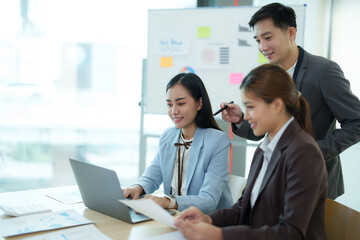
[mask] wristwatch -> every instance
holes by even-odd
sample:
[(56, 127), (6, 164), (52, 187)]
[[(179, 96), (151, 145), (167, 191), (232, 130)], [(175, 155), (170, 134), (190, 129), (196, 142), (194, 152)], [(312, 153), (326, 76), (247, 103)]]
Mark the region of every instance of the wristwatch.
[(170, 196), (165, 194), (164, 196), (171, 201), (170, 202), (170, 203), (168, 207), (166, 208), (170, 209), (174, 208), (176, 204), (176, 198), (174, 196)]

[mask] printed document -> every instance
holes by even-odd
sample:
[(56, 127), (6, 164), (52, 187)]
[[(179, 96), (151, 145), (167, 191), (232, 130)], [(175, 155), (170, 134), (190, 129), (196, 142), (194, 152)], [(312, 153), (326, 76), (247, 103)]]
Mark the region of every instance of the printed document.
[(33, 237), (24, 238), (21, 240), (76, 240), (110, 240), (112, 239), (108, 237), (102, 233), (92, 224), (88, 225), (87, 225), (76, 227), (71, 228), (63, 230), (59, 230), (54, 232), (41, 234), (41, 235)]
[(45, 194), (47, 196), (54, 199), (59, 201), (65, 204), (72, 204), (79, 203), (83, 202), (81, 195), (78, 189), (74, 190), (70, 189), (72, 190), (65, 191), (53, 192)]
[(36, 232), (56, 229), (87, 224), (93, 223), (76, 212), (75, 210), (64, 210), (66, 211), (61, 211), (42, 213), (10, 218), (0, 220), (0, 233), (3, 237), (7, 237), (24, 234)]

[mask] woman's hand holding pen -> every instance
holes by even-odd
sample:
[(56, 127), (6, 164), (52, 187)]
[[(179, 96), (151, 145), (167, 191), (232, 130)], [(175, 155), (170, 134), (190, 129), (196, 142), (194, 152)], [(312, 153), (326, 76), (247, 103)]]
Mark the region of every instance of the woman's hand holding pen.
[(243, 118), (243, 112), (239, 106), (240, 105), (223, 102), (220, 106), (222, 109), (226, 104), (227, 106), (227, 108), (221, 112), (222, 116), (222, 119), (225, 121), (236, 124), (240, 124), (242, 122)]

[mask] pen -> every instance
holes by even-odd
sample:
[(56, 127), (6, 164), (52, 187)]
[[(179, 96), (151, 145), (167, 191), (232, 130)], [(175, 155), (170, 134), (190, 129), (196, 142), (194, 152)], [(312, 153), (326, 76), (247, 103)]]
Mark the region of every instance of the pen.
[[(221, 108), (216, 112), (212, 115), (214, 116), (218, 114), (224, 110), (228, 108), (228, 107), (227, 103), (223, 108)], [(232, 101), (228, 103), (228, 104), (232, 104), (235, 102)]]

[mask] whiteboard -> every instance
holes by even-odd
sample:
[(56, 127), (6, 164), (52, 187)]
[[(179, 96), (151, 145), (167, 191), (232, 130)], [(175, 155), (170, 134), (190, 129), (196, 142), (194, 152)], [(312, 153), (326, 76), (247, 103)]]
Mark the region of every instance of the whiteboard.
[[(149, 10), (148, 17), (148, 45), (147, 62), (143, 92), (144, 113), (159, 114), (167, 114), (166, 99), (166, 86), (172, 77), (181, 72), (194, 72), (202, 79), (208, 92), (214, 113), (218, 109), (221, 102), (233, 101), (238, 104), (242, 103), (239, 88), (242, 79), (253, 68), (268, 61), (259, 53), (257, 44), (253, 37), (253, 31), (247, 26), (251, 16), (261, 7), (222, 7), (217, 8), (172, 9), (168, 10)], [(303, 46), (304, 33), (305, 5), (291, 6), (295, 11), (297, 18), (297, 33), (296, 42), (298, 46)]]

